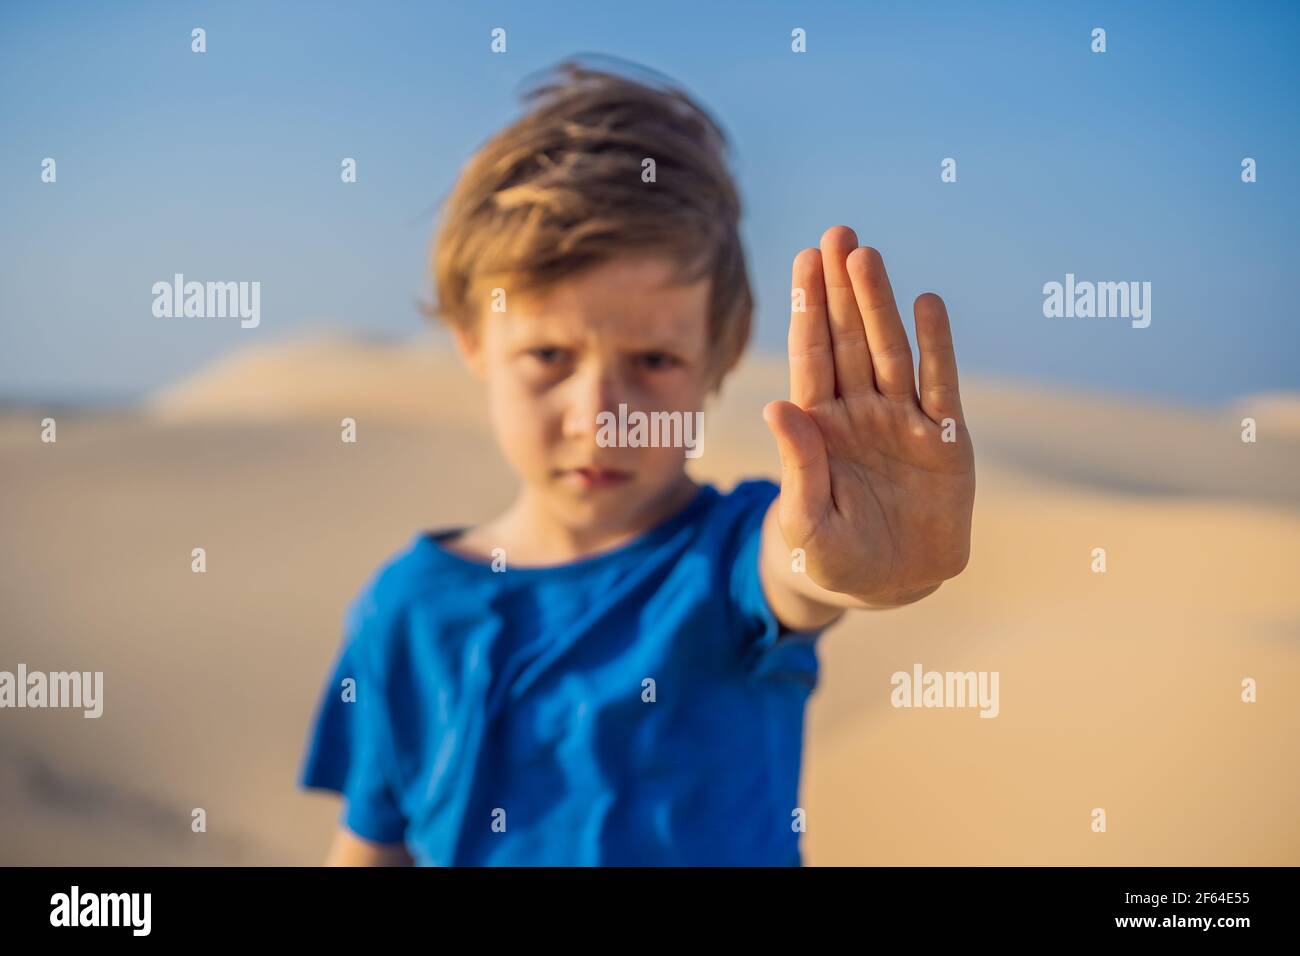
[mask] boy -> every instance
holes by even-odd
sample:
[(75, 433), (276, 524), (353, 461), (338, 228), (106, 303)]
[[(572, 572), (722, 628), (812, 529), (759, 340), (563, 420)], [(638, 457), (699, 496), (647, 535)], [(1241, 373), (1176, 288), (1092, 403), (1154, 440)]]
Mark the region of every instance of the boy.
[(724, 134), (686, 95), (569, 62), (531, 96), (533, 107), (471, 158), (447, 202), (434, 250), (439, 316), (451, 326), (458, 351), (486, 387), (493, 430), (521, 488), (511, 508), (479, 527), (424, 532), (379, 571), (349, 609), (344, 643), (322, 699), (300, 783), (341, 792), (347, 803), (327, 862), (335, 864), (799, 864), (797, 797), (805, 700), (816, 682), (815, 640), (847, 608), (889, 608), (922, 599), (967, 562), (975, 481), (945, 306), (931, 293), (915, 300), (920, 392), (911, 351), (880, 255), (837, 226), (795, 257), (789, 349), (791, 396), (763, 409), (781, 458), (781, 484), (750, 479), (726, 494), (688, 478), (682, 446), (611, 441), (598, 423), (621, 410), (694, 415), (736, 362), (748, 338), (752, 302), (738, 232), (740, 205), (724, 162)]

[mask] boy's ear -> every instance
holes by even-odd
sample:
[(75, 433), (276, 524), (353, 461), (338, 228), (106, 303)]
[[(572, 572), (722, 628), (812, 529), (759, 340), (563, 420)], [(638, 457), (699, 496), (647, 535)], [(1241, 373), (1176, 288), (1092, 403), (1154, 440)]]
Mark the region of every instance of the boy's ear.
[(477, 328), (468, 328), (457, 325), (453, 330), (453, 339), (457, 351), (465, 365), (481, 380), (484, 376), (484, 370), (481, 340)]

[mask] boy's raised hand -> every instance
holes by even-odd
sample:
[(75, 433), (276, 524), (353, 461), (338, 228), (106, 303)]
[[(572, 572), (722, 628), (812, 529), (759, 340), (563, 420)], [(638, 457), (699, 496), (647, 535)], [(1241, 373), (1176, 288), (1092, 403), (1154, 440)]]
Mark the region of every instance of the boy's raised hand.
[[(920, 351), (918, 395), (912, 352), (880, 253), (859, 243), (853, 230), (837, 225), (821, 236), (820, 250), (804, 249), (794, 259), (789, 353), (792, 401), (774, 401), (764, 408), (765, 419), (776, 438), (783, 468), (777, 514), (787, 546), (804, 549), (807, 574), (817, 586), (876, 606), (904, 603), (928, 592), (963, 569), (968, 559), (975, 486), (973, 450), (962, 412), (950, 325), (942, 298), (928, 292), (914, 303), (917, 341)], [(799, 311), (799, 290), (803, 290), (803, 311)]]

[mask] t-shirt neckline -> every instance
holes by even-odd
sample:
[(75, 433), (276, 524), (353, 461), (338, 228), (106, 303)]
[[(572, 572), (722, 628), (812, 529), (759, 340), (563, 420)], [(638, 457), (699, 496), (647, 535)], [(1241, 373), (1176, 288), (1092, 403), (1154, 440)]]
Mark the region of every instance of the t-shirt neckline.
[[(652, 546), (671, 536), (694, 517), (703, 505), (718, 494), (711, 483), (702, 482), (691, 500), (678, 511), (621, 545), (567, 562), (547, 565), (511, 565), (507, 556), (506, 570), (515, 575), (554, 575), (587, 570), (619, 558), (643, 548)], [(467, 530), (467, 526), (436, 528), (418, 534), (419, 543), (428, 548), (442, 561), (477, 570), (488, 570), (492, 568), (492, 561), (475, 559), (448, 550), (442, 542)]]

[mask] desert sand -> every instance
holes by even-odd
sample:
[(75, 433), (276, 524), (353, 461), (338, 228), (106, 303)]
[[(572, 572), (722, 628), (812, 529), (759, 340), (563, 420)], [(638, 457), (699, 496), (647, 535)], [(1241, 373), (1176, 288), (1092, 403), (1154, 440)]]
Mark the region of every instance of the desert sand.
[[(917, 606), (851, 615), (820, 641), (821, 681), (809, 707), (801, 803), (807, 814), (807, 864), (1299, 865), (1300, 591), (1300, 400), (1268, 394), (1220, 408), (1195, 408), (967, 378), (964, 400), (979, 463), (974, 549), (968, 570)], [(72, 710), (0, 710), (0, 864), (314, 864), (323, 857), (339, 811), (336, 797), (295, 787), (312, 711), (338, 645), (342, 610), (376, 565), (421, 529), (475, 523), (507, 505), (513, 486), (488, 432), (477, 385), (438, 342), (391, 343), (325, 339), (243, 351), (125, 411), (11, 409), (0, 415), (0, 669), (104, 671), (106, 712), (97, 721)], [(741, 477), (777, 475), (776, 453), (758, 410), (787, 391), (780, 359), (750, 357), (706, 414), (707, 446), (691, 473), (726, 488)], [(894, 709), (889, 677), (918, 663), (928, 670), (999, 672), (1000, 714), (991, 720), (970, 709)], [(357, 444), (340, 442), (341, 418), (357, 420)], [(1241, 418), (1257, 418), (1258, 442), (1241, 442)], [(57, 443), (42, 443), (40, 420), (57, 418)], [(194, 547), (206, 548), (207, 573), (190, 572)], [(1243, 678), (1256, 680), (1258, 702), (1241, 701)], [(192, 809), (205, 809), (207, 832), (191, 832)], [(1091, 571), (1096, 547), (1106, 548), (1107, 572)], [(1093, 808), (1106, 810), (1106, 832), (1092, 832)]]

